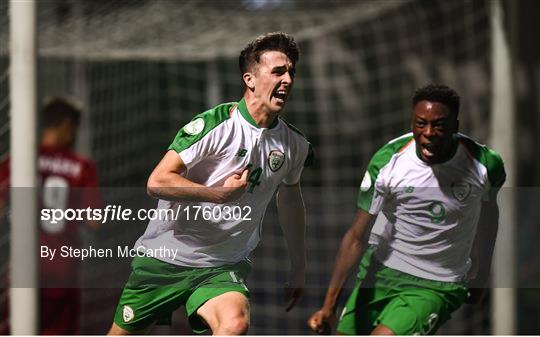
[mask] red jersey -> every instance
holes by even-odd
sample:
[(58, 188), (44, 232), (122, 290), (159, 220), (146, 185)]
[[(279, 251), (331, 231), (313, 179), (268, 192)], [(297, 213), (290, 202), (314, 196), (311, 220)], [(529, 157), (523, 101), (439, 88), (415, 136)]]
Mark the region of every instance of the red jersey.
[[(65, 148), (41, 146), (39, 150), (38, 168), (41, 190), (39, 201), (40, 208), (59, 209), (79, 209), (88, 207), (95, 208), (100, 207), (99, 195), (97, 191), (98, 184), (96, 166), (92, 161)], [(74, 221), (60, 220), (56, 222), (38, 220), (40, 225), (39, 236), (39, 245), (57, 249), (57, 253), (54, 259), (40, 258), (40, 265), (41, 287), (77, 287), (77, 258), (59, 257), (59, 253), (62, 246), (67, 246), (79, 249), (79, 230), (78, 226), (85, 225), (85, 221)], [(9, 174), (9, 157), (0, 167), (0, 198), (6, 200), (8, 196)]]
[[(38, 166), (41, 190), (39, 201), (40, 208), (60, 209), (89, 207), (96, 208), (101, 206), (101, 200), (97, 191), (98, 181), (95, 163), (65, 148), (41, 146), (39, 151)], [(56, 257), (52, 260), (45, 258), (40, 259), (40, 325), (39, 334), (67, 335), (79, 334), (80, 289), (77, 289), (78, 262), (75, 258), (60, 257)], [(59, 221), (55, 223), (39, 220), (39, 244), (59, 250), (61, 246), (69, 246), (79, 248), (79, 225), (86, 225), (84, 221)], [(0, 165), (0, 201), (7, 202), (9, 195), (9, 158)], [(8, 299), (3, 304), (3, 325), (0, 334), (5, 334), (9, 333), (8, 316)]]

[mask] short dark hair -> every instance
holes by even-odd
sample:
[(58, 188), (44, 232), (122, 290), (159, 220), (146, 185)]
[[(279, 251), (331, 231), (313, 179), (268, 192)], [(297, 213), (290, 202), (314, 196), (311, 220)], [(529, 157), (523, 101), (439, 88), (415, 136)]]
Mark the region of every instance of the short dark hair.
[(421, 101), (427, 101), (440, 103), (444, 105), (457, 117), (459, 113), (460, 105), (460, 98), (456, 91), (445, 85), (437, 84), (430, 84), (420, 88), (416, 90), (412, 100), (412, 104), (413, 108)]
[(82, 105), (73, 98), (61, 96), (55, 96), (46, 98), (42, 110), (42, 122), (43, 128), (47, 128), (56, 127), (66, 120), (70, 120), (74, 125), (78, 126), (80, 121), (82, 110)]
[(294, 66), (299, 59), (299, 49), (293, 37), (283, 32), (272, 32), (260, 36), (246, 46), (241, 52), (239, 58), (239, 64), (241, 75), (251, 70), (254, 65), (258, 63), (262, 54), (267, 51), (278, 51), (284, 53), (292, 62)]

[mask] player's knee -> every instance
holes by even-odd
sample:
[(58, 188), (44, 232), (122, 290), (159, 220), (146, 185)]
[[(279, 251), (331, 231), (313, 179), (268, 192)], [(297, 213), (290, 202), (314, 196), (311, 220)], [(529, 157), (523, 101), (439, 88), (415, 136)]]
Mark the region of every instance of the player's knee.
[(249, 327), (249, 318), (243, 315), (230, 319), (229, 319), (222, 323), (222, 331), (229, 335), (243, 335), (247, 334)]

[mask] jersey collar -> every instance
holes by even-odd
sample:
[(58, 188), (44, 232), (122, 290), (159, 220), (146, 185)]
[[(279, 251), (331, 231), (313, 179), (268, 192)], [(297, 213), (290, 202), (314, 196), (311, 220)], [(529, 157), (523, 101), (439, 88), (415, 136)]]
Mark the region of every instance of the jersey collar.
[[(261, 128), (256, 122), (248, 111), (246, 103), (244, 98), (242, 98), (239, 103), (237, 107), (244, 119), (253, 126), (257, 128)], [(272, 123), (268, 128), (268, 129), (272, 129), (276, 127), (278, 124), (278, 117), (276, 117)]]

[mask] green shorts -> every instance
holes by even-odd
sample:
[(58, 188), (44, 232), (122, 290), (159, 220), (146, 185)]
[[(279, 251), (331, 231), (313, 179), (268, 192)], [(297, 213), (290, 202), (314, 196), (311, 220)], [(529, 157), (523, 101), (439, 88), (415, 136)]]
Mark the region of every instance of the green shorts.
[(377, 325), (382, 324), (391, 330), (397, 335), (411, 335), (418, 334), (427, 335), (434, 334), (441, 325), (451, 317), (451, 313), (461, 306), (467, 295), (467, 289), (462, 283), (442, 282), (429, 280), (420, 278), (386, 267), (380, 263), (374, 255), (374, 247), (369, 247), (364, 254), (361, 264), (356, 285), (346, 304), (340, 317), (337, 329), (338, 333), (349, 335), (368, 335)]
[(178, 266), (148, 257), (135, 257), (132, 262), (132, 271), (121, 296), (115, 313), (114, 322), (122, 328), (130, 332), (142, 330), (154, 324), (170, 324), (173, 311), (184, 305), (193, 331), (199, 333), (209, 329), (196, 313), (198, 308), (210, 299), (227, 292), (234, 291), (242, 293), (249, 298), (249, 291), (243, 282), (252, 267), (247, 260), (233, 265), (229, 265), (207, 268), (194, 268)]

